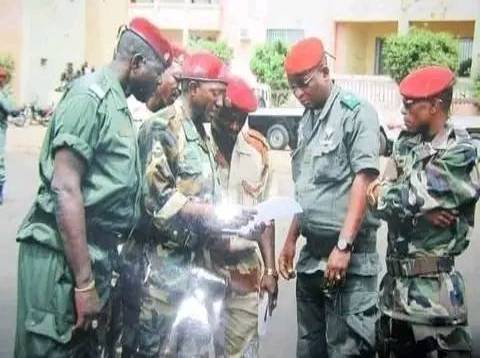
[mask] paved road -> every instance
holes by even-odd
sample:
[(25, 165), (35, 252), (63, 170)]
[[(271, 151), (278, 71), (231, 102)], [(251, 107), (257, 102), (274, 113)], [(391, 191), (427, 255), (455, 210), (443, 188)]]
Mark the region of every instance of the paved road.
[[(9, 148), (7, 155), (9, 176), (7, 190), (7, 200), (4, 206), (0, 207), (0, 221), (2, 245), (0, 251), (0, 357), (11, 357), (13, 349), (15, 322), (16, 298), (17, 246), (14, 240), (15, 232), (28, 209), (35, 194), (38, 180), (37, 173), (38, 139), (40, 135), (38, 130), (19, 130), (15, 129), (10, 131)], [(267, 336), (263, 339), (261, 356), (271, 358), (295, 357), (296, 316), (295, 311), (294, 282), (281, 281), (278, 307), (270, 323)], [(479, 230), (475, 229), (471, 246), (467, 253), (459, 260), (459, 267), (465, 276), (468, 290), (468, 295), (467, 299), (470, 307), (470, 321), (475, 339), (476, 356), (480, 356), (480, 310), (477, 309), (480, 298), (480, 282), (478, 278), (480, 270), (480, 261), (477, 257), (480, 253)], [(289, 171), (289, 157), (287, 152), (274, 152), (273, 157), (274, 178), (273, 189), (273, 195), (292, 195), (292, 186)], [(277, 226), (277, 253), (280, 248), (288, 226), (288, 222), (279, 222)], [(385, 250), (385, 231), (383, 227), (379, 232), (379, 251), (383, 254)], [(477, 210), (477, 219), (480, 214)]]

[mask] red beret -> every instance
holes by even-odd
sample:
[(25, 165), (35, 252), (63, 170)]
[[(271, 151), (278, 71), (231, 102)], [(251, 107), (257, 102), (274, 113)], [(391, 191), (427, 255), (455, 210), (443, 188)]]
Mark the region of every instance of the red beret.
[(180, 45), (176, 43), (172, 42), (171, 44), (172, 50), (172, 54), (174, 58), (177, 58), (181, 56), (187, 56), (188, 54), (186, 50)]
[(182, 68), (182, 73), (180, 77), (184, 79), (190, 79), (203, 81), (226, 82), (225, 75), (226, 67), (220, 59), (216, 56), (207, 52), (200, 52), (186, 56)]
[(436, 66), (428, 66), (413, 71), (402, 80), (400, 84), (400, 92), (402, 96), (413, 99), (424, 98), (429, 98), (434, 96), (453, 86), (455, 79), (454, 73), (446, 67)]
[(257, 99), (252, 88), (241, 78), (237, 76), (229, 76), (227, 88), (226, 93), (227, 98), (229, 98), (233, 106), (243, 112), (247, 113), (254, 112), (257, 108)]
[(8, 72), (2, 67), (0, 67), (0, 77), (6, 77), (8, 76)]
[(163, 59), (168, 66), (171, 64), (173, 58), (172, 51), (170, 43), (163, 35), (158, 28), (145, 18), (135, 17), (137, 18), (132, 19), (129, 26), (129, 29), (142, 38), (157, 54), (161, 59)]
[(324, 60), (325, 53), (323, 45), (320, 39), (316, 38), (307, 38), (296, 43), (289, 51), (285, 59), (284, 66), (287, 75), (293, 75), (305, 72), (320, 64)]

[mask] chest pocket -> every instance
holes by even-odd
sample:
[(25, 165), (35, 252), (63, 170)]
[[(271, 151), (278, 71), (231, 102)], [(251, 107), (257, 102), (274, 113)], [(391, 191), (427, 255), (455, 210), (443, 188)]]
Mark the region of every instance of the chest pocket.
[(314, 183), (320, 183), (330, 181), (340, 181), (350, 174), (350, 171), (346, 149), (342, 139), (342, 132), (338, 133), (334, 133), (330, 138), (319, 138), (313, 143), (312, 154), (313, 176)]

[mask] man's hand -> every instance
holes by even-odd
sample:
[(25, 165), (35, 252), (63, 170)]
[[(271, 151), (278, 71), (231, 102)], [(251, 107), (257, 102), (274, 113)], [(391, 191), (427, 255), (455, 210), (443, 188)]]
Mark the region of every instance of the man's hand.
[(264, 274), (261, 280), (260, 287), (260, 295), (262, 298), (266, 291), (268, 295), (269, 303), (268, 305), (269, 309), (269, 314), (270, 316), (277, 305), (278, 289), (278, 277), (275, 275)]
[(207, 235), (212, 236), (220, 236), (223, 229), (236, 229), (246, 225), (251, 221), (256, 213), (255, 210), (241, 208), (237, 211), (233, 211), (228, 216), (228, 220), (219, 215), (219, 209), (210, 203), (200, 202), (191, 202), (186, 204), (182, 210), (182, 215), (190, 220), (192, 220), (197, 223), (198, 227), (202, 230), (206, 231)]
[(327, 287), (334, 287), (340, 285), (344, 281), (351, 257), (351, 251), (340, 251), (336, 246), (330, 254), (328, 259), (326, 271), (324, 276)]
[(456, 221), (458, 217), (458, 211), (453, 211), (441, 209), (434, 209), (425, 214), (426, 220), (433, 225), (442, 228), (447, 228), (453, 225)]
[(295, 278), (295, 272), (293, 266), (296, 250), (296, 242), (288, 238), (285, 242), (279, 257), (278, 261), (278, 265), (280, 274), (285, 280), (289, 280)]
[(74, 301), (75, 299), (75, 307), (77, 318), (74, 330), (80, 329), (83, 330), (87, 330), (92, 327), (92, 321), (97, 317), (100, 312), (100, 301), (96, 289), (86, 291), (82, 292), (75, 292)]

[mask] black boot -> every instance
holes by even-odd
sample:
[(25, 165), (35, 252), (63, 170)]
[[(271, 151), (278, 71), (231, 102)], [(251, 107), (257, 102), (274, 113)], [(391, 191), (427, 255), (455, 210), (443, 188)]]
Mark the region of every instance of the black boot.
[(4, 196), (3, 195), (3, 191), (4, 183), (0, 183), (0, 205), (4, 204), (3, 203)]

